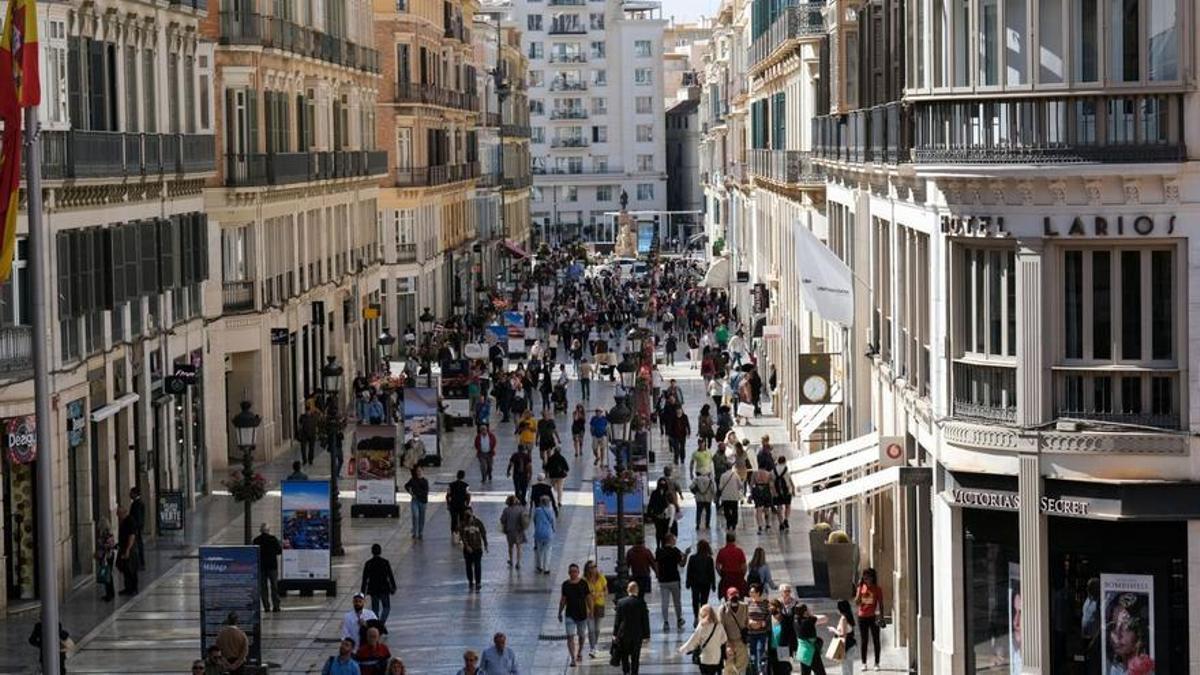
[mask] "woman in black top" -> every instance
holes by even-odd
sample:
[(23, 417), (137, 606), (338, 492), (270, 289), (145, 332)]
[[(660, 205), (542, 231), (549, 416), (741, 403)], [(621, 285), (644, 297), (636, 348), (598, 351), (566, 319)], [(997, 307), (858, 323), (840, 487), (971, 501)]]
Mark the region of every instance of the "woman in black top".
[(691, 592), (694, 626), (698, 623), (699, 611), (701, 607), (707, 604), (711, 592), (717, 591), (715, 565), (711, 546), (707, 540), (701, 538), (696, 545), (696, 552), (687, 562), (685, 585)]
[(795, 614), (795, 625), (798, 641), (809, 641), (814, 643), (815, 647), (810, 666), (801, 664), (801, 671), (802, 675), (813, 673), (817, 675), (825, 675), (825, 670), (822, 659), (822, 641), (817, 635), (816, 627), (827, 622), (826, 616), (812, 614), (806, 605), (802, 604), (796, 607)]

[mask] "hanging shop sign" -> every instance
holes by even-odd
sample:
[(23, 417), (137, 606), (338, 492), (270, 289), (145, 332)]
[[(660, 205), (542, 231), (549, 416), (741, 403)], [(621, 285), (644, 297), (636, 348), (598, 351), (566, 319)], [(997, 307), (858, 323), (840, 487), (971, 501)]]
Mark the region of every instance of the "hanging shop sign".
[(289, 332), (287, 328), (270, 328), (270, 343), (276, 346), (289, 344)]
[(74, 448), (81, 446), (85, 440), (86, 434), (86, 428), (85, 399), (81, 398), (74, 401), (69, 402), (66, 407), (67, 415), (67, 427), (68, 443), (69, 447)]
[(14, 464), (29, 464), (36, 460), (37, 456), (36, 425), (36, 417), (31, 415), (9, 418), (5, 420), (6, 446), (10, 461)]
[(880, 437), (879, 444), (879, 463), (881, 467), (899, 466), (904, 464), (906, 460), (906, 453), (903, 437), (894, 436), (896, 437)]

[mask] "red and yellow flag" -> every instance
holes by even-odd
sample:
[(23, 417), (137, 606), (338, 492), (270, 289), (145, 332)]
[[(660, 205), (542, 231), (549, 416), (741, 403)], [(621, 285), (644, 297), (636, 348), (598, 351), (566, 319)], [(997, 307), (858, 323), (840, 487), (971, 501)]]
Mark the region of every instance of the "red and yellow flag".
[(4, 128), (0, 144), (0, 242), (0, 282), (6, 281), (10, 275), (16, 239), (16, 227), (19, 198), (21, 147), (22, 143), (21, 126), (23, 109), (40, 104), (40, 81), (38, 56), (36, 0), (9, 0), (0, 40), (0, 115)]

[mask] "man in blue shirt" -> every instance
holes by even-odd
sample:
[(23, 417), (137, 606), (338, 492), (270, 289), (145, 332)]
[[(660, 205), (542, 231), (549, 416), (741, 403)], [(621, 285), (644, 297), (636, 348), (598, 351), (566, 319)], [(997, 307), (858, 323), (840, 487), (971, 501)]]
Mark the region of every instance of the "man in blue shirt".
[(481, 656), (480, 670), (488, 675), (520, 675), (516, 657), (514, 652), (506, 648), (506, 634), (497, 632), (494, 636), (493, 645), (484, 650)]
[(355, 640), (347, 637), (342, 640), (339, 646), (338, 656), (329, 658), (322, 670), (322, 675), (362, 675), (359, 666), (353, 657), (355, 646)]
[(593, 440), (594, 465), (598, 466), (606, 462), (607, 454), (608, 439), (607, 435), (609, 423), (602, 409), (597, 409), (590, 421), (590, 428)]

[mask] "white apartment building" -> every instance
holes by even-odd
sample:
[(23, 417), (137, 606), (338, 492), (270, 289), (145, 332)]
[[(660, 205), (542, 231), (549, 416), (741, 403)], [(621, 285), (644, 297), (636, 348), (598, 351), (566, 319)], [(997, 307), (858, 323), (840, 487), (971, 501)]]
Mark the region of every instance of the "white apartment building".
[(615, 231), (604, 214), (619, 210), (622, 192), (627, 195), (629, 211), (663, 210), (666, 205), (665, 119), (662, 95), (664, 22), (659, 3), (580, 0), (515, 1), (512, 18), (523, 28), (522, 45), (530, 64), (527, 79), (530, 112), (533, 191), (531, 207), (533, 235), (547, 242), (579, 237), (591, 241), (614, 242)]

